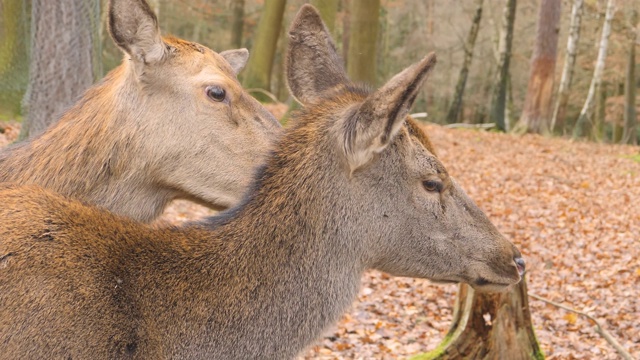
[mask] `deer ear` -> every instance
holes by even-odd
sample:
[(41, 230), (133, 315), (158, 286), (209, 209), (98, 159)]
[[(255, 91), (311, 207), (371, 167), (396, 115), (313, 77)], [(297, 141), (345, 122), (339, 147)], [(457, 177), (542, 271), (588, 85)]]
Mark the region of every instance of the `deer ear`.
[(249, 51), (245, 48), (240, 49), (228, 50), (218, 53), (230, 64), (236, 76), (246, 66), (249, 56)]
[(109, 3), (109, 29), (111, 36), (119, 47), (131, 56), (132, 60), (144, 64), (150, 64), (162, 60), (167, 50), (165, 45), (161, 37), (157, 19), (150, 7), (145, 0), (111, 0)]
[(338, 85), (350, 83), (347, 76), (333, 41), (317, 10), (313, 6), (306, 4), (300, 9), (291, 25), (289, 32), (289, 43), (286, 58), (286, 69), (288, 86), (292, 95), (303, 105), (312, 102), (319, 97), (321, 93)]
[(421, 60), (396, 75), (381, 88), (367, 98), (347, 121), (344, 136), (344, 152), (352, 172), (353, 171), (366, 164), (373, 158), (374, 154), (381, 152), (389, 145), (402, 126), (417, 95), (428, 74), (436, 62), (435, 54), (431, 53)]

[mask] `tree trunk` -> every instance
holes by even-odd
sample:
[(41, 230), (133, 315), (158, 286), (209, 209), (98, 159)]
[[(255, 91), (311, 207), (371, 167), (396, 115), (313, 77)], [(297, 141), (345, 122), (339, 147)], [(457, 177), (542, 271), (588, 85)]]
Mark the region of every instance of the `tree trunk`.
[[(243, 84), (245, 88), (256, 88), (271, 91), (270, 83), (273, 64), (279, 35), (281, 29), (286, 0), (265, 0), (264, 9), (259, 22), (253, 46), (251, 50), (252, 55), (249, 60), (245, 74)], [(260, 101), (269, 101), (269, 98), (259, 93), (253, 93)]]
[(244, 24), (244, 12), (245, 0), (231, 0), (232, 4), (232, 9), (231, 42), (231, 46), (235, 48), (242, 48), (242, 40)]
[(605, 83), (601, 83), (596, 89), (596, 100), (595, 109), (594, 124), (592, 130), (592, 136), (594, 140), (599, 142), (603, 141), (604, 133), (604, 126), (606, 114), (606, 102), (607, 96)]
[(589, 127), (592, 127), (592, 116), (595, 99), (595, 95), (596, 89), (600, 84), (607, 54), (608, 41), (611, 30), (611, 21), (615, 12), (615, 0), (608, 0), (607, 3), (605, 18), (594, 73), (590, 86), (586, 100), (573, 131), (573, 139), (588, 135)]
[(577, 52), (577, 46), (579, 41), (584, 0), (574, 0), (572, 8), (569, 32), (567, 43), (567, 49), (562, 73), (558, 92), (557, 99), (552, 117), (550, 129), (553, 132), (557, 123), (564, 121), (566, 108), (569, 96), (569, 90), (571, 86)]
[(462, 102), (469, 71), (473, 56), (473, 51), (477, 37), (482, 16), (483, 0), (475, 0), (476, 9), (465, 45), (464, 46), (464, 58), (452, 102), (447, 115), (446, 121), (449, 123), (456, 123), (458, 121), (462, 107)]
[(94, 81), (94, 67), (98, 66), (98, 55), (93, 46), (98, 43), (99, 9), (99, 0), (32, 0), (31, 47), (28, 89), (23, 100), (23, 108), (27, 115), (22, 128), (21, 137), (34, 136), (42, 132), (62, 114)]
[(637, 132), (636, 128), (637, 124), (636, 103), (635, 104), (636, 94), (636, 84), (635, 69), (636, 65), (635, 58), (635, 52), (638, 28), (636, 28), (638, 21), (638, 14), (634, 8), (629, 15), (630, 31), (629, 55), (625, 81), (625, 92), (624, 96), (625, 100), (624, 105), (624, 131), (622, 141), (623, 143), (636, 145), (638, 140)]
[(411, 360), (456, 359), (507, 359), (512, 360), (545, 358), (539, 346), (533, 329), (528, 302), (526, 283), (525, 279), (509, 292), (501, 293), (483, 293), (474, 291), (471, 287), (465, 284), (460, 285), (451, 328), (442, 343), (434, 351), (416, 356)]
[(538, 13), (537, 32), (534, 49), (531, 60), (531, 67), (524, 107), (518, 124), (514, 130), (518, 132), (545, 134), (549, 133), (549, 126), (551, 118), (551, 109), (555, 68), (557, 53), (557, 48), (559, 29), (559, 22), (561, 11), (561, 0), (541, 0)]
[(350, 0), (350, 33), (347, 66), (347, 71), (349, 76), (353, 81), (360, 82), (365, 82), (375, 86), (376, 80), (376, 51), (378, 27), (380, 0)]
[(496, 79), (493, 91), (489, 117), (495, 122), (498, 129), (504, 131), (508, 130), (505, 120), (506, 99), (507, 87), (507, 80), (509, 73), (509, 68), (513, 36), (513, 32), (517, 0), (507, 0), (503, 12), (503, 21), (499, 44), (499, 60)]
[(338, 9), (338, 0), (312, 0), (311, 4), (316, 7), (319, 11), (322, 19), (331, 33), (333, 33), (335, 29), (335, 20)]

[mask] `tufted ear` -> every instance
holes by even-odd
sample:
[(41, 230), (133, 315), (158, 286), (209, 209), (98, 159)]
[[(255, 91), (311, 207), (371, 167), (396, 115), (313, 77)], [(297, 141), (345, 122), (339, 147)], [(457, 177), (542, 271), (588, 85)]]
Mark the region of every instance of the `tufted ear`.
[(388, 146), (403, 124), (422, 85), (436, 62), (435, 54), (431, 53), (420, 61), (407, 68), (395, 76), (382, 87), (366, 99), (348, 120), (344, 128), (344, 152), (352, 172), (372, 160), (374, 154), (381, 152)]
[(249, 57), (249, 51), (245, 48), (240, 49), (228, 50), (218, 53), (230, 64), (236, 76), (238, 75), (246, 65)]
[(124, 51), (131, 56), (131, 60), (143, 64), (151, 64), (162, 60), (167, 50), (166, 46), (161, 37), (157, 19), (150, 7), (145, 0), (110, 0), (108, 13), (109, 19), (109, 31), (116, 44)]
[(289, 32), (289, 43), (286, 58), (286, 69), (288, 86), (292, 95), (303, 105), (312, 102), (319, 97), (321, 93), (338, 85), (349, 83), (342, 61), (336, 50), (335, 45), (317, 10), (313, 6), (306, 4), (300, 9), (291, 25)]

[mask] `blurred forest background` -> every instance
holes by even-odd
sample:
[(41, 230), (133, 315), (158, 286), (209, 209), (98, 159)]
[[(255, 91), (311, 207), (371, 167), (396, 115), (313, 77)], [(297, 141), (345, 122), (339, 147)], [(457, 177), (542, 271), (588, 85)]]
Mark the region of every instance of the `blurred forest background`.
[[(440, 58), (437, 67), (414, 108), (414, 112), (428, 112), (428, 121), (439, 123), (486, 124), (481, 126), (516, 132), (552, 133), (609, 142), (638, 143), (636, 88), (639, 84), (634, 49), (639, 45), (637, 13), (640, 9), (640, 0), (471, 0), (449, 1), (423, 0), (326, 0), (310, 2), (319, 7), (353, 78), (376, 86), (433, 50)], [(87, 87), (121, 62), (122, 55), (108, 35), (106, 28), (105, 0), (0, 0), (0, 119), (19, 120), (25, 116), (50, 118), (64, 109)], [(292, 101), (285, 86), (283, 58), (287, 40), (286, 31), (295, 12), (306, 0), (149, 0), (165, 33), (199, 42), (219, 51), (245, 46), (252, 52), (249, 66), (240, 76), (243, 84), (262, 100), (290, 105)], [(67, 59), (67, 68), (55, 68), (53, 59)], [(38, 109), (48, 99), (59, 107)], [(57, 78), (47, 79), (47, 72), (56, 74)], [(62, 96), (73, 99), (55, 101)]]

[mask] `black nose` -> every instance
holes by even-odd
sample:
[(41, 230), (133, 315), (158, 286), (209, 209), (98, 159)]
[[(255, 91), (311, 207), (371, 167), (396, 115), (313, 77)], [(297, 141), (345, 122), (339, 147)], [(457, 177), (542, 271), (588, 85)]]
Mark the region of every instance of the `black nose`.
[(518, 271), (521, 277), (524, 274), (525, 270), (525, 262), (523, 258), (521, 257), (515, 257), (514, 260), (515, 263)]

